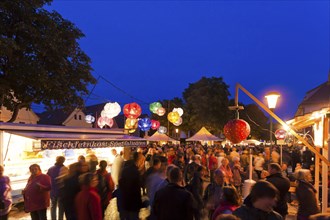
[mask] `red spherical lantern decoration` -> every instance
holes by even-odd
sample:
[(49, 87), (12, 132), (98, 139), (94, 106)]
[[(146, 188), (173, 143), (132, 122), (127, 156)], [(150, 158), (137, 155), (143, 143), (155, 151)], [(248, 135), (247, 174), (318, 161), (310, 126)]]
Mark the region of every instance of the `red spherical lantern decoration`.
[(130, 103), (125, 105), (123, 109), (124, 109), (124, 113), (125, 117), (129, 118), (134, 119), (138, 118), (141, 114), (142, 111), (140, 105), (134, 102), (135, 103)]
[(156, 120), (151, 120), (151, 129), (153, 130), (157, 130), (160, 126), (160, 122)]
[(244, 140), (249, 136), (250, 132), (250, 125), (245, 121), (241, 119), (233, 119), (235, 120), (230, 120), (224, 127), (224, 134), (226, 138), (234, 144), (239, 143)]

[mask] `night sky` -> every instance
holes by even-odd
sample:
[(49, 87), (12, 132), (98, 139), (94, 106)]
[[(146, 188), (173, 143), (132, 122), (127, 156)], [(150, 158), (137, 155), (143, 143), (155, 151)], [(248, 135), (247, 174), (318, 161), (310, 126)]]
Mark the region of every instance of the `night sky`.
[[(276, 90), (282, 94), (279, 104), (275, 112), (286, 120), (292, 118), (299, 104), (306, 92), (327, 80), (329, 69), (329, 16), (330, 6), (329, 1), (195, 1), (86, 1), (55, 0), (49, 8), (57, 11), (64, 17), (76, 24), (86, 35), (80, 42), (82, 48), (92, 59), (93, 74), (96, 78), (101, 75), (125, 92), (118, 89), (101, 79), (86, 104), (93, 104), (107, 101), (117, 101), (122, 105), (129, 102), (135, 101), (141, 104), (136, 98), (148, 103), (161, 99), (170, 99), (174, 97), (181, 97), (183, 90), (202, 77), (222, 76), (225, 82), (230, 85), (230, 91), (233, 97), (235, 84), (238, 82), (260, 99), (265, 101), (263, 97), (267, 91)], [(240, 100), (246, 104), (253, 102), (240, 91)]]

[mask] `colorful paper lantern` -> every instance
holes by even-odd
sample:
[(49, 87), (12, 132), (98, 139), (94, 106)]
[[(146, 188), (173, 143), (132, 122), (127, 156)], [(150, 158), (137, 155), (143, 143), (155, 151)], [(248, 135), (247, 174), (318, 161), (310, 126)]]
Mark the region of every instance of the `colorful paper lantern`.
[(95, 122), (95, 117), (91, 115), (86, 115), (85, 118), (86, 123), (91, 123)]
[(107, 126), (112, 127), (114, 123), (113, 119), (112, 118), (104, 117), (99, 117), (98, 119), (98, 123), (97, 121), (99, 127), (102, 128), (106, 125), (109, 125)]
[(180, 117), (182, 116), (184, 112), (182, 108), (174, 108), (172, 112), (178, 112)]
[(167, 128), (163, 126), (161, 126), (158, 128), (158, 132), (161, 134), (165, 134), (167, 132)]
[(224, 127), (224, 134), (226, 138), (230, 141), (235, 144), (239, 143), (244, 140), (249, 136), (250, 132), (250, 125), (245, 121), (241, 119), (233, 119), (235, 120), (230, 120)]
[(153, 113), (157, 113), (157, 110), (162, 107), (162, 104), (159, 102), (154, 102), (150, 104), (149, 107), (150, 111)]
[(157, 109), (156, 114), (159, 116), (161, 116), (165, 115), (166, 111), (166, 109), (162, 107), (161, 107)]
[[(103, 110), (105, 114), (106, 117), (113, 118), (117, 116), (118, 116), (121, 111), (121, 107), (120, 106), (117, 102), (113, 102), (113, 103), (110, 102), (108, 103), (104, 106), (104, 110)], [(102, 118), (103, 117), (102, 115), (102, 111), (101, 114)]]
[(124, 113), (125, 117), (129, 118), (134, 119), (138, 118), (141, 114), (142, 111), (140, 105), (138, 105), (138, 104), (134, 102), (135, 103), (130, 103), (125, 105), (123, 109), (124, 109)]
[(136, 129), (137, 127), (137, 119), (135, 119), (127, 118), (125, 122), (125, 129), (127, 130), (132, 129)]
[(143, 118), (139, 120), (138, 123), (138, 127), (139, 127), (141, 131), (146, 131), (150, 130), (150, 129), (152, 125), (151, 120), (148, 118)]
[(178, 112), (170, 112), (167, 117), (170, 122), (173, 123), (177, 122), (179, 120), (180, 116)]
[(151, 129), (153, 130), (157, 130), (160, 126), (160, 122), (156, 120), (151, 120)]
[(179, 120), (173, 123), (175, 126), (180, 126), (181, 125), (183, 121), (181, 117), (180, 116)]

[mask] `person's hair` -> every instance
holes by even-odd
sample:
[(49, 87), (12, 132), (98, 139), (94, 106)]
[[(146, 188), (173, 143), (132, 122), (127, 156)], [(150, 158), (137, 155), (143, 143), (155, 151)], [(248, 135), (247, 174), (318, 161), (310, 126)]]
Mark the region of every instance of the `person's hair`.
[(215, 220), (239, 220), (241, 219), (236, 216), (232, 214), (221, 214), (217, 216)]
[(90, 186), (90, 185), (92, 181), (95, 176), (95, 174), (88, 172), (89, 173), (85, 173), (79, 176), (79, 181), (80, 185), (89, 186)]
[(278, 197), (279, 192), (278, 191), (274, 185), (266, 181), (260, 180), (253, 186), (251, 191), (250, 194), (251, 199), (252, 203), (256, 201), (261, 198), (274, 198)]
[(105, 169), (107, 166), (108, 165), (106, 161), (105, 160), (101, 160), (99, 163), (99, 167)]
[(223, 172), (219, 169), (217, 169), (214, 171), (214, 175), (219, 176), (221, 175), (223, 178), (224, 176)]
[(235, 188), (231, 186), (224, 186), (223, 189), (223, 201), (230, 203), (232, 205), (239, 206), (241, 203), (240, 196), (239, 196), (237, 191), (236, 188)]
[(134, 152), (133, 154), (133, 158), (134, 162), (137, 162), (139, 157), (139, 153), (138, 152)]
[(170, 173), (173, 168), (176, 167), (178, 167), (173, 164), (169, 164), (171, 165), (167, 166), (166, 171), (166, 175), (169, 179), (170, 175)]
[(161, 162), (159, 158), (157, 157), (156, 156), (153, 160), (153, 166), (161, 164)]
[(276, 172), (281, 172), (281, 166), (277, 163), (271, 163), (270, 165), (269, 163), (269, 168), (278, 171)]
[(86, 159), (83, 155), (79, 155), (81, 156), (78, 156), (78, 161), (81, 162), (81, 161), (85, 162), (86, 160)]
[(172, 183), (179, 183), (177, 182), (181, 181), (182, 177), (181, 170), (177, 167), (173, 167), (170, 172), (169, 175), (169, 181)]
[(31, 171), (32, 167), (36, 167), (40, 170), (38, 171), (41, 171), (41, 169), (39, 165), (37, 164), (33, 164), (29, 166), (29, 170)]
[(112, 149), (111, 151), (113, 154), (117, 154), (117, 150), (116, 149)]
[(311, 174), (310, 170), (306, 169), (301, 169), (297, 171), (296, 178), (298, 180), (303, 180), (308, 182), (309, 181), (311, 180), (309, 179)]
[(56, 159), (56, 163), (62, 165), (63, 165), (63, 164), (65, 161), (65, 157), (61, 156), (57, 156)]

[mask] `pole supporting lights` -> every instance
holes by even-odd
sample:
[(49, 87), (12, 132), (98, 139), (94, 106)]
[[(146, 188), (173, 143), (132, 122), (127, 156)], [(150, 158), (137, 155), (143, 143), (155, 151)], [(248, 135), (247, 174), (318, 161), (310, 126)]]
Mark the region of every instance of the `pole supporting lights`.
[[(281, 95), (277, 92), (270, 92), (266, 94), (265, 98), (267, 99), (268, 107), (270, 110), (274, 111), (274, 110), (276, 107), (277, 101), (280, 96)], [(271, 145), (273, 141), (273, 126), (272, 117), (270, 117), (270, 141)]]

